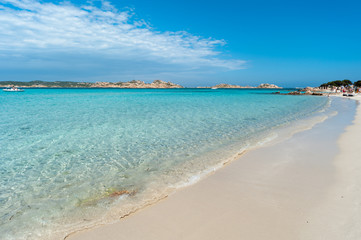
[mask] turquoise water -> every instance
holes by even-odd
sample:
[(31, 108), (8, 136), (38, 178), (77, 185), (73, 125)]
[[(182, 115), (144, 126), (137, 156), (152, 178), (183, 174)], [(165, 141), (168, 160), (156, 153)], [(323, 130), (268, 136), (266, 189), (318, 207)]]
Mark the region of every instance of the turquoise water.
[(147, 204), (152, 203), (165, 196), (178, 187), (193, 183), (203, 175), (217, 167), (239, 152), (258, 144), (274, 136), (277, 129), (294, 121), (308, 117), (326, 108), (329, 100), (324, 97), (302, 96), (285, 96), (268, 94), (275, 90), (229, 90), (189, 89), (159, 90), (111, 89), (28, 89), (21, 93), (0, 92), (0, 239), (62, 239), (66, 234), (79, 229), (115, 220)]

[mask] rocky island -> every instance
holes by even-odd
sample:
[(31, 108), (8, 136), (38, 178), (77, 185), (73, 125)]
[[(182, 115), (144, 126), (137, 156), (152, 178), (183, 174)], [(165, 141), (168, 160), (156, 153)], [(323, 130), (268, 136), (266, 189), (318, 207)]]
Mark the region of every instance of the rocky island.
[(216, 85), (210, 88), (252, 88), (247, 86), (234, 85), (222, 83), (217, 85)]
[(264, 83), (262, 84), (261, 84), (256, 88), (268, 88), (277, 89), (281, 89), (283, 88), (273, 84)]
[(170, 82), (165, 82), (161, 80), (156, 80), (151, 83), (145, 83), (144, 81), (136, 80), (131, 80), (133, 81), (125, 82), (119, 82), (115, 83), (105, 82), (97, 82), (93, 84), (92, 83), (92, 87), (97, 88), (183, 88), (183, 86)]
[[(234, 85), (222, 83), (209, 88), (235, 88), (233, 89), (243, 88), (267, 88), (278, 89), (282, 89), (282, 87), (277, 86), (277, 85), (265, 83), (261, 84), (258, 86), (257, 87), (247, 86)], [(206, 87), (208, 88), (210, 87)]]
[[(137, 80), (134, 80), (126, 82), (97, 82), (93, 83), (89, 82), (82, 82), (60, 81), (49, 82), (47, 81), (31, 81), (27, 82), (9, 81), (0, 81), (0, 88), (5, 88), (10, 86), (14, 86), (18, 88), (140, 88), (161, 89), (180, 88), (184, 88), (183, 86), (171, 82), (167, 82), (160, 80), (155, 80), (151, 83), (147, 83), (143, 81)], [(273, 84), (267, 84), (269, 83), (261, 84), (258, 87), (248, 86), (232, 85), (230, 84), (223, 83), (210, 87), (197, 87), (200, 88), (221, 88), (226, 89), (230, 88), (234, 89), (253, 88), (265, 88), (280, 89), (283, 87), (279, 87)]]
[(80, 82), (58, 81), (53, 82), (41, 81), (20, 82), (12, 81), (0, 81), (0, 87), (5, 87), (14, 86), (20, 88), (183, 88), (182, 86), (169, 82), (165, 82), (161, 80), (156, 80), (151, 83), (146, 83), (143, 81), (137, 80), (133, 80), (128, 82), (97, 82), (93, 83), (87, 82)]

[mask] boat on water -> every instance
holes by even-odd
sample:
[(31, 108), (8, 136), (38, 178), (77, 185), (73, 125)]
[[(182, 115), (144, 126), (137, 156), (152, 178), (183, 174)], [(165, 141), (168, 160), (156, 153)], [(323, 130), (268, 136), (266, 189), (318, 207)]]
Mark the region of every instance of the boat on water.
[(22, 92), (25, 90), (21, 89), (18, 88), (14, 86), (13, 87), (9, 87), (2, 90), (4, 91), (9, 92)]

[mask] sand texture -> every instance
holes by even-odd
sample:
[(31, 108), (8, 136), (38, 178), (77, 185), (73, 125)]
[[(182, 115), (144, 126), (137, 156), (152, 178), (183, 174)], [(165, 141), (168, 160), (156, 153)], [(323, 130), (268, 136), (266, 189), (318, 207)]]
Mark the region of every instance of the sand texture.
[(180, 190), (163, 200), (115, 223), (72, 234), (66, 239), (77, 240), (154, 239), (158, 240), (181, 239), (193, 240), (228, 239), (262, 240), (299, 239), (361, 239), (361, 154), (359, 150), (361, 135), (361, 108), (358, 104), (356, 117), (346, 131), (340, 122), (351, 121), (341, 114), (313, 127), (312, 129), (298, 133), (289, 139), (248, 152), (244, 156), (228, 165), (196, 184)]

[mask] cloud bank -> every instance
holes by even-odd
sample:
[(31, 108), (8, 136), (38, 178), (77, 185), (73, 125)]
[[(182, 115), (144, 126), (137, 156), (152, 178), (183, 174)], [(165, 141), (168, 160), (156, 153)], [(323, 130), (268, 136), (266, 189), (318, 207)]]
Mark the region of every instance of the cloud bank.
[[(81, 70), (95, 68), (99, 70), (103, 69), (114, 74), (129, 74), (133, 71), (140, 71), (143, 75), (148, 72), (167, 71), (174, 72), (178, 70), (183, 71), (204, 71), (205, 69), (234, 70), (242, 69), (245, 61), (241, 60), (224, 58), (218, 49), (224, 45), (226, 41), (200, 37), (183, 31), (177, 32), (163, 32), (155, 31), (141, 20), (134, 20), (131, 12), (118, 10), (106, 1), (100, 6), (91, 5), (77, 6), (68, 2), (64, 3), (45, 3), (34, 0), (0, 0), (0, 62), (7, 70), (16, 69), (20, 72), (19, 63), (26, 69), (31, 70), (45, 68), (51, 69), (54, 65), (58, 69), (70, 71), (69, 66), (77, 67)], [(0, 71), (6, 71), (3, 67)]]

